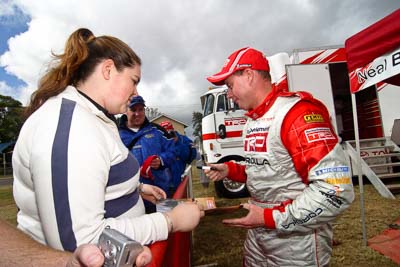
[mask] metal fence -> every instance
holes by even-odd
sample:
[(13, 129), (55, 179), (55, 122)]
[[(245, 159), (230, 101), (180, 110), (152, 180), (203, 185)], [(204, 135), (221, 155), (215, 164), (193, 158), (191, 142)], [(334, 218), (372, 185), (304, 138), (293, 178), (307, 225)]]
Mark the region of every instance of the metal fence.
[(13, 171), (12, 166), (12, 152), (8, 152), (6, 153), (1, 153), (0, 156), (1, 171), (0, 175), (6, 176), (7, 175), (12, 175)]

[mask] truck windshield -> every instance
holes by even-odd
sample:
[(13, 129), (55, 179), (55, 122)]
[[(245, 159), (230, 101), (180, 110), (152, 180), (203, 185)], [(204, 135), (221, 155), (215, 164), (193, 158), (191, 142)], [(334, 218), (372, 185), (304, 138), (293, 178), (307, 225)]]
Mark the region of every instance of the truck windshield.
[(208, 115), (213, 113), (214, 105), (214, 95), (211, 94), (207, 96), (206, 103), (204, 109), (203, 117), (207, 116)]
[(217, 112), (226, 111), (227, 109), (226, 95), (225, 94), (221, 94), (218, 96), (217, 103)]

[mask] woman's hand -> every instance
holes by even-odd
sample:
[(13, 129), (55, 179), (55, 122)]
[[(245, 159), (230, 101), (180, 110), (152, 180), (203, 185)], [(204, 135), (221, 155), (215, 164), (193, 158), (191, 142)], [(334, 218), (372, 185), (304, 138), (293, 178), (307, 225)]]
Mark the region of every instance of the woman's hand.
[(142, 198), (153, 203), (154, 204), (156, 204), (156, 202), (162, 199), (166, 199), (167, 196), (165, 192), (160, 188), (156, 186), (141, 183), (139, 186), (139, 190), (141, 193)]
[(196, 203), (192, 202), (185, 202), (178, 205), (167, 213), (172, 222), (172, 226), (173, 232), (187, 232), (192, 230), (199, 224), (200, 218), (204, 216), (204, 213)]

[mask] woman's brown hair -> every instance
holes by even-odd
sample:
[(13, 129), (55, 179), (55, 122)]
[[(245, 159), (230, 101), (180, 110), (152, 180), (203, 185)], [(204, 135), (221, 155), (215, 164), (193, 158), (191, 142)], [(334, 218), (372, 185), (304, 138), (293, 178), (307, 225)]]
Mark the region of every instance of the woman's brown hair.
[(79, 82), (84, 82), (93, 72), (98, 63), (105, 59), (109, 59), (113, 60), (115, 66), (118, 71), (122, 71), (126, 67), (134, 67), (136, 64), (141, 65), (141, 60), (131, 48), (125, 43), (117, 38), (110, 36), (103, 36), (95, 37), (93, 33), (89, 30), (84, 28), (80, 28), (71, 34), (65, 45), (64, 53), (59, 55), (52, 53), (54, 63), (40, 80), (38, 85), (38, 89), (32, 94), (30, 103), (26, 110), (27, 118), (35, 111), (46, 101), (51, 97), (57, 95), (63, 91), (68, 85), (72, 85), (76, 86)]

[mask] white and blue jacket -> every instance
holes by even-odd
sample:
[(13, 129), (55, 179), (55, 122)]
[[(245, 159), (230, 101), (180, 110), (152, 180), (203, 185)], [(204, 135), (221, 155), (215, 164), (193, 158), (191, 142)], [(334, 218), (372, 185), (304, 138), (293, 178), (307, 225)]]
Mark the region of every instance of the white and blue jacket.
[(121, 141), (116, 124), (90, 100), (81, 94), (73, 87), (69, 86), (60, 94), (48, 100), (28, 118), (22, 128), (13, 153), (14, 187), (14, 198), (19, 209), (17, 217), (18, 227), (38, 241), (56, 249), (72, 251), (82, 243), (97, 243), (98, 237), (106, 226), (116, 229), (143, 244), (148, 244), (154, 241), (167, 239), (168, 235), (168, 226), (162, 214), (158, 213), (146, 215), (142, 199), (138, 193), (139, 175), (139, 163), (129, 152)]

